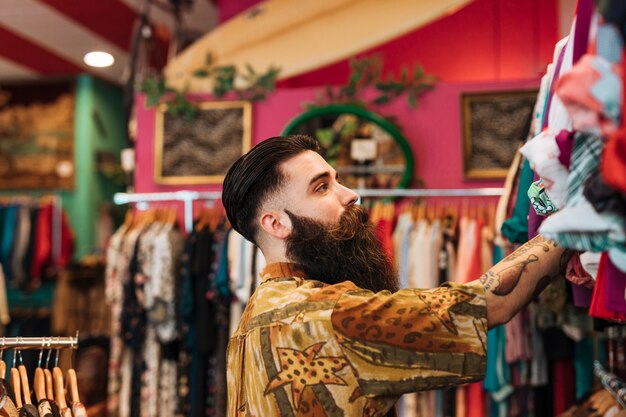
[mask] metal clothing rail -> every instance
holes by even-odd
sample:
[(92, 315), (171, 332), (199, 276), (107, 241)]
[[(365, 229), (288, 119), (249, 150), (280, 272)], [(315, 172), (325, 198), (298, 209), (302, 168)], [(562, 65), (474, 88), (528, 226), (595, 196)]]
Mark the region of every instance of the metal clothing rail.
[[(137, 193), (116, 193), (113, 198), (114, 203), (118, 205), (132, 203), (137, 203), (139, 208), (145, 208), (138, 205), (151, 202), (168, 201), (182, 201), (184, 204), (184, 216), (185, 230), (189, 232), (193, 227), (193, 201), (202, 200), (212, 201), (221, 199), (221, 191), (209, 191), (205, 192), (189, 191), (177, 191), (175, 192)], [(353, 189), (361, 198), (374, 197), (472, 197), (499, 196), (503, 194), (504, 188), (472, 188), (468, 189)]]
[(78, 337), (0, 337), (0, 350), (5, 349), (36, 350), (44, 349), (45, 350), (72, 349), (78, 349)]
[(614, 374), (606, 371), (599, 361), (595, 360), (593, 364), (594, 368), (594, 373), (600, 380), (604, 388), (612, 395), (622, 408), (626, 409), (626, 384)]
[[(175, 192), (138, 193), (116, 193), (113, 198), (114, 203), (118, 205), (132, 203), (136, 203), (140, 204), (144, 203), (164, 201), (182, 201), (184, 206), (184, 215), (185, 231), (190, 232), (193, 228), (193, 201), (202, 200), (213, 201), (221, 199), (221, 191), (209, 191), (205, 192), (187, 191), (177, 191)], [(139, 206), (137, 208), (143, 208)]]
[(499, 196), (504, 193), (504, 188), (470, 188), (466, 189), (353, 189), (361, 198), (372, 197), (464, 197)]

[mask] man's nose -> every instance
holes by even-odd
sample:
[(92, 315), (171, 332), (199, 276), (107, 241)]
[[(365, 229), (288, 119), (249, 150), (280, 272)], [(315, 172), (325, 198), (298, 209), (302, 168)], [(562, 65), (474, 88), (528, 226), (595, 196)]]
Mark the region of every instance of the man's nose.
[(339, 187), (339, 196), (341, 204), (345, 207), (351, 206), (356, 203), (359, 199), (358, 194), (351, 189), (340, 184)]

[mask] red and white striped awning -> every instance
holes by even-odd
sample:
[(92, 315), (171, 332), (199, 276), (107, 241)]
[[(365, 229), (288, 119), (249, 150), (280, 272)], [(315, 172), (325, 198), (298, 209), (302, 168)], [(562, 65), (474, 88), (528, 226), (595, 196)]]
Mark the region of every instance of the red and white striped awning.
[[(0, 0), (0, 83), (33, 80), (48, 76), (62, 76), (88, 72), (115, 83), (122, 83), (129, 56), (134, 28), (138, 23), (143, 0)], [(192, 9), (183, 11), (184, 28), (203, 35), (217, 24), (217, 8), (211, 0), (195, 0)], [(174, 30), (174, 18), (168, 10), (169, 4), (166, 0), (155, 0), (149, 12), (150, 23), (159, 36), (162, 55), (165, 55), (165, 46)], [(85, 53), (95, 50), (105, 51), (114, 55), (115, 63), (110, 68), (92, 68), (83, 63)], [(163, 65), (167, 56), (163, 56)]]

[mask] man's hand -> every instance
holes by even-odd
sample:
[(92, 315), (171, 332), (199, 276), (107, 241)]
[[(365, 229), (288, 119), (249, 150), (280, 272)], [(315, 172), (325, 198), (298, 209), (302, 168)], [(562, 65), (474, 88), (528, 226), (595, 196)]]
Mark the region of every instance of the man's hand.
[(488, 327), (491, 328), (508, 322), (516, 313), (540, 293), (556, 278), (563, 275), (567, 264), (571, 255), (571, 251), (558, 247), (555, 242), (538, 235), (505, 258), (480, 277), (479, 281), (484, 286), (486, 293)]

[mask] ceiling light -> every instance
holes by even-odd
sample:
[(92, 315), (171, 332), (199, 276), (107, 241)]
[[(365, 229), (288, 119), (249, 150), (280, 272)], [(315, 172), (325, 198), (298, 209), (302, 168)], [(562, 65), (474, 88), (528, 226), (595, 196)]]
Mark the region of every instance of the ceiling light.
[(106, 52), (100, 51), (94, 51), (86, 54), (83, 59), (86, 64), (93, 67), (107, 67), (111, 66), (114, 62), (114, 57), (110, 54)]

